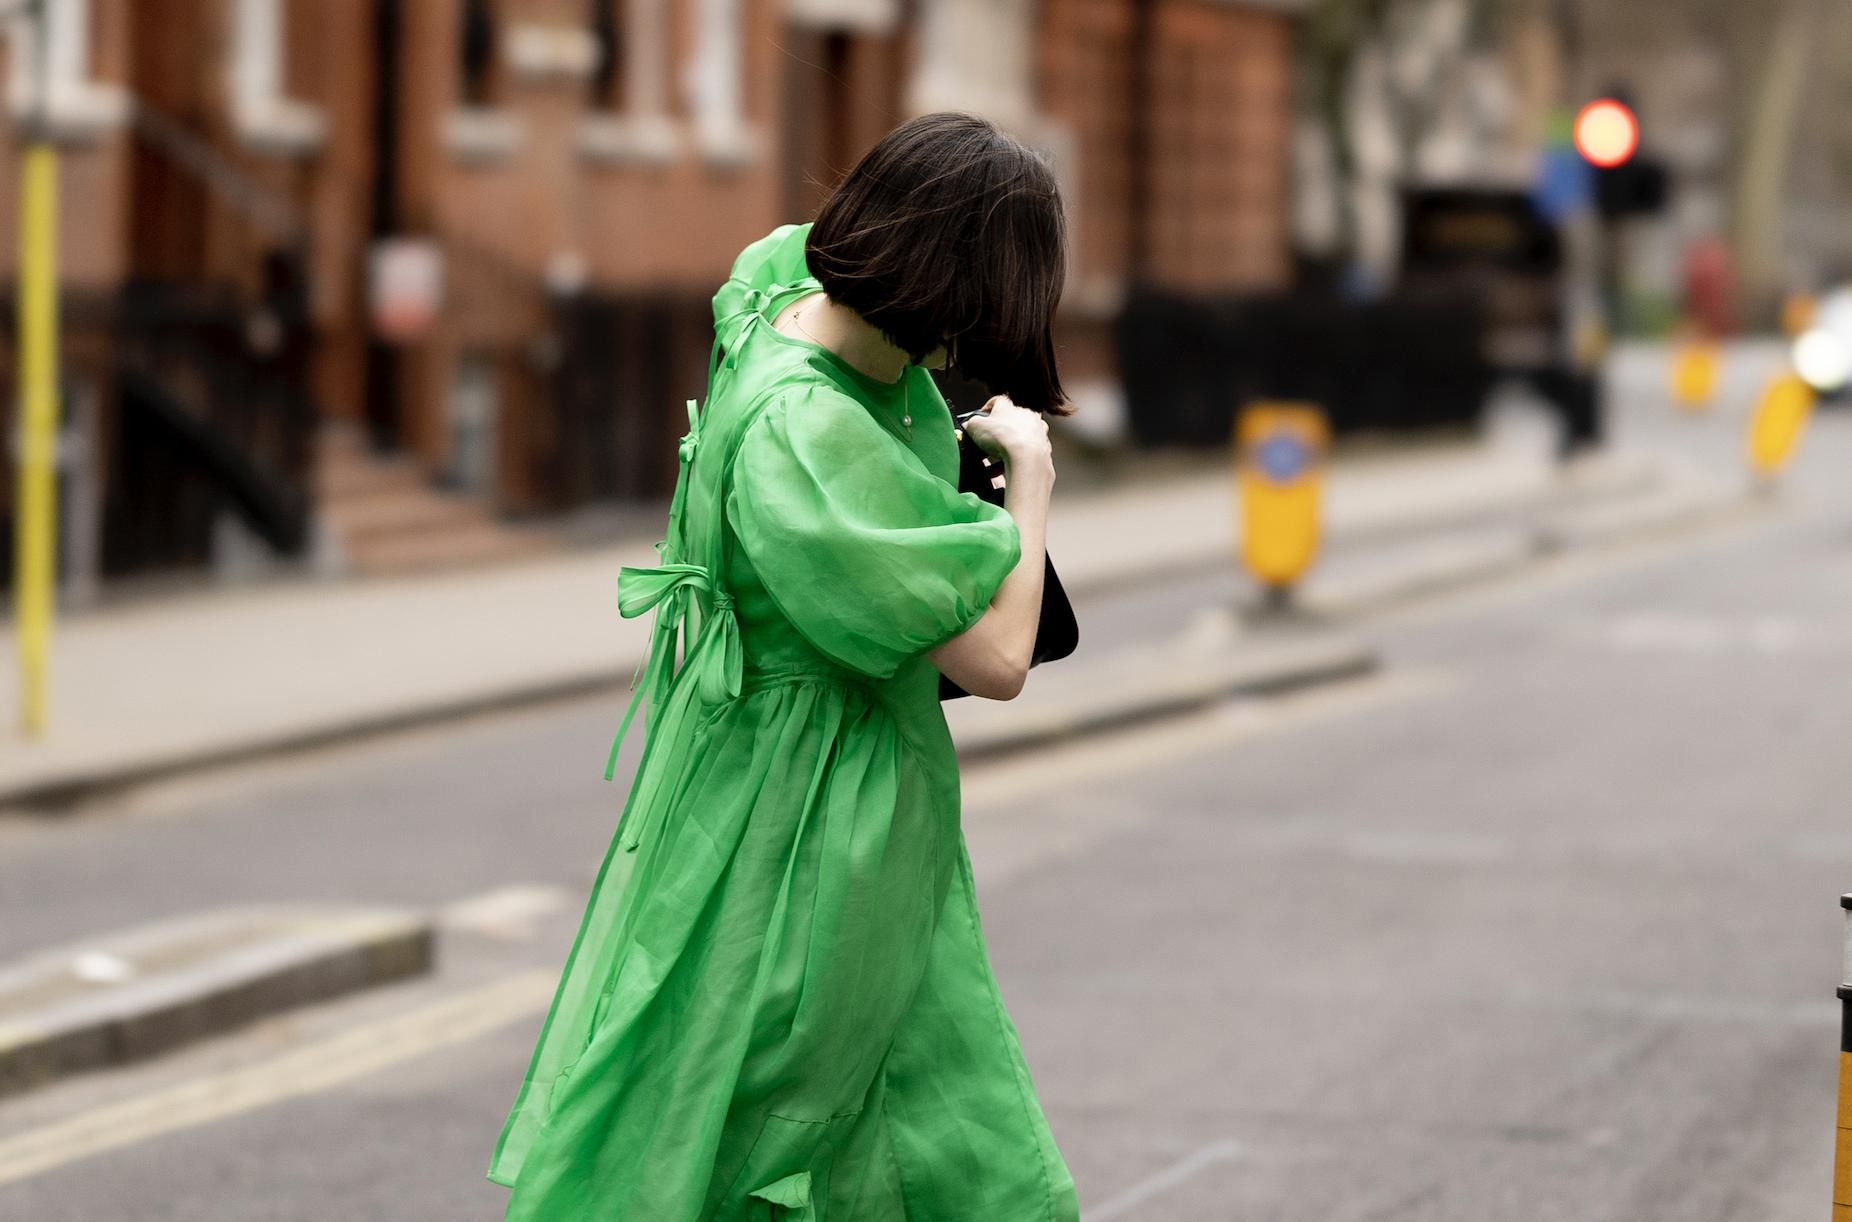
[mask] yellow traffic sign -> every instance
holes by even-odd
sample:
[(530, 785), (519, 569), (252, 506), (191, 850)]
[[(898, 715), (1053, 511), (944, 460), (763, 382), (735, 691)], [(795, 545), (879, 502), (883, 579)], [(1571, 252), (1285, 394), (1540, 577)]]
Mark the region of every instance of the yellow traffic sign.
[(1269, 588), (1281, 591), (1296, 582), (1315, 561), (1322, 538), (1322, 481), (1329, 444), (1329, 431), (1322, 411), (1313, 405), (1298, 403), (1256, 403), (1242, 412), (1236, 430), (1236, 475), (1239, 492), (1242, 558), (1254, 578)]
[(1784, 373), (1771, 381), (1751, 419), (1747, 440), (1748, 460), (1753, 471), (1761, 477), (1772, 478), (1785, 466), (1798, 446), (1816, 399), (1815, 391), (1803, 380), (1793, 373)]

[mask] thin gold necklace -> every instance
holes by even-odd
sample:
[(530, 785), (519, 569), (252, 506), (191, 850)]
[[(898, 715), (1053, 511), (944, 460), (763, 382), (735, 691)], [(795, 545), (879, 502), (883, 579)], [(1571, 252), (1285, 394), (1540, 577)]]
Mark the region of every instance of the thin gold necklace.
[[(906, 431), (907, 439), (911, 441), (912, 418), (910, 412), (910, 388), (907, 377), (907, 370), (904, 366), (899, 379), (903, 390), (903, 411), (902, 424)], [(812, 333), (804, 323), (804, 316), (812, 306), (806, 305), (792, 315), (792, 322), (814, 343), (828, 351), (833, 351)]]

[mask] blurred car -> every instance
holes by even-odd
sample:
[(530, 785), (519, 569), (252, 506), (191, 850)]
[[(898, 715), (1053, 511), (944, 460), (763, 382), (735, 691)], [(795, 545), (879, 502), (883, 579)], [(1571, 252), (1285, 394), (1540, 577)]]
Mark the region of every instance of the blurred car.
[(1821, 295), (1810, 324), (1791, 342), (1790, 359), (1794, 372), (1812, 387), (1824, 402), (1852, 403), (1852, 285), (1843, 285)]

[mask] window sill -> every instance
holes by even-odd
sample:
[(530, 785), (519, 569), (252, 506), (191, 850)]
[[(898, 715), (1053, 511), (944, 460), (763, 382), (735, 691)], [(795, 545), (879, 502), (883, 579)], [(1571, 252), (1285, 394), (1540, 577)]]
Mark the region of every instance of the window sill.
[(326, 119), (319, 108), (291, 100), (273, 98), (258, 102), (249, 101), (236, 105), (234, 112), (234, 127), (240, 139), (258, 152), (274, 156), (300, 158), (313, 155), (325, 145), (327, 130)]
[(882, 35), (891, 34), (900, 24), (900, 5), (898, 0), (785, 0), (784, 17), (791, 23), (826, 30), (843, 30), (866, 34)]
[(758, 129), (748, 124), (728, 120), (724, 123), (696, 124), (695, 144), (704, 161), (718, 168), (734, 169), (746, 167), (759, 159), (764, 148)]
[(442, 137), (444, 145), (459, 160), (478, 165), (490, 165), (508, 160), (519, 149), (525, 134), (519, 119), (507, 109), (496, 107), (465, 107), (452, 110), (443, 118)]
[(544, 83), (552, 81), (582, 81), (590, 78), (597, 69), (599, 49), (589, 31), (577, 27), (535, 23), (516, 23), (508, 29), (504, 44), (507, 61), (517, 77), (531, 83)]
[[(79, 144), (92, 142), (131, 125), (134, 113), (134, 99), (126, 89), (118, 85), (92, 82), (54, 84), (49, 91), (44, 114), (47, 138), (56, 143)], [(11, 115), (16, 125), (26, 126), (35, 114), (33, 99), (15, 95), (9, 99)]]
[(673, 122), (664, 115), (630, 116), (609, 114), (583, 119), (578, 128), (576, 143), (579, 154), (590, 162), (613, 165), (665, 165), (673, 162), (681, 151), (682, 142)]

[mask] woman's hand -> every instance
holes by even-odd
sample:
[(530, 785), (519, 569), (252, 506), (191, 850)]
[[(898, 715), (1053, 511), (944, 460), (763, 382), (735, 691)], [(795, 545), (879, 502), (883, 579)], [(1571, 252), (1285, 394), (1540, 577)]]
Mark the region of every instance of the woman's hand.
[(969, 418), (964, 425), (967, 434), (988, 451), (1003, 458), (1010, 473), (1044, 470), (1051, 478), (1053, 472), (1052, 453), (1046, 420), (1040, 413), (1018, 406), (1005, 395), (997, 395), (987, 401), (980, 413)]
[(967, 630), (929, 654), (940, 671), (973, 695), (1000, 700), (1012, 699), (1022, 690), (1031, 662), (1039, 622), (1045, 566), (1046, 525), (1054, 470), (1047, 426), (1040, 414), (1017, 406), (1005, 396), (993, 397), (983, 411), (965, 422), (966, 433), (991, 452), (1003, 455), (1008, 475), (1004, 509), (1016, 523), (1020, 546), (1019, 561), (997, 589), (986, 612)]

